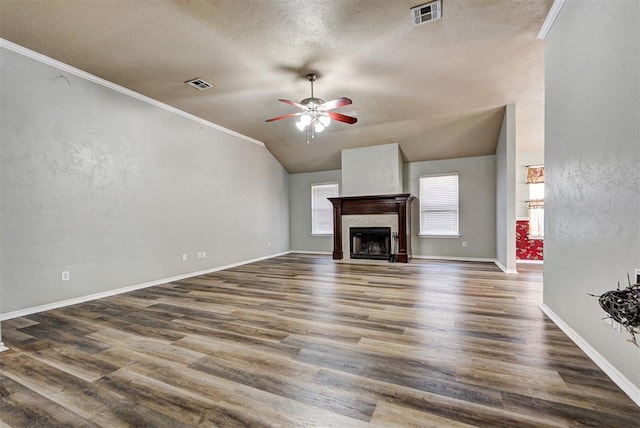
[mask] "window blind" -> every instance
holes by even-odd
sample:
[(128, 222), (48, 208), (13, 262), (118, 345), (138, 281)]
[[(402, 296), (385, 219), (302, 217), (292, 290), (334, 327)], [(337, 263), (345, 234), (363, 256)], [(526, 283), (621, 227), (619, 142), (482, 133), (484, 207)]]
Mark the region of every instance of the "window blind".
[(459, 235), (459, 203), (458, 174), (448, 174), (446, 175), (437, 175), (420, 177), (420, 235), (450, 236)]
[(315, 184), (311, 186), (312, 226), (312, 234), (333, 234), (333, 206), (327, 198), (339, 196), (339, 188), (337, 183), (330, 183), (326, 184)]

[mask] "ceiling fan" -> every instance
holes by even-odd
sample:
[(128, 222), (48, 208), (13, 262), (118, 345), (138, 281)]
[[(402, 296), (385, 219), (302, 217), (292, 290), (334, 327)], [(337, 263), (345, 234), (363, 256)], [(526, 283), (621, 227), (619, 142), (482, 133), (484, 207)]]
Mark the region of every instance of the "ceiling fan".
[(296, 125), (300, 131), (306, 132), (308, 137), (307, 142), (311, 139), (315, 139), (315, 133), (321, 132), (330, 124), (332, 119), (341, 122), (349, 124), (353, 124), (357, 122), (357, 118), (332, 111), (332, 110), (352, 104), (352, 100), (343, 96), (326, 102), (322, 99), (314, 97), (313, 89), (313, 85), (317, 77), (315, 73), (310, 73), (305, 76), (311, 85), (311, 97), (303, 99), (299, 103), (289, 100), (283, 99), (279, 99), (279, 101), (293, 106), (302, 110), (301, 112), (291, 113), (268, 119), (264, 122), (271, 122), (292, 117), (300, 117)]

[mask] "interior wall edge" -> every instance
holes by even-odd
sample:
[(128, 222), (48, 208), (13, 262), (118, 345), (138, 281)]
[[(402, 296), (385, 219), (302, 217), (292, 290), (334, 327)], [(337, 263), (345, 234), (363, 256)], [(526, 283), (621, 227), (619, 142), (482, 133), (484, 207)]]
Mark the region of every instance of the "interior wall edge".
[(536, 37), (539, 39), (544, 40), (551, 29), (553, 25), (565, 2), (565, 0), (554, 0), (554, 1)]
[(502, 270), (503, 273), (510, 274), (518, 274), (518, 273), (517, 269), (512, 269), (508, 268), (497, 259), (493, 262)]

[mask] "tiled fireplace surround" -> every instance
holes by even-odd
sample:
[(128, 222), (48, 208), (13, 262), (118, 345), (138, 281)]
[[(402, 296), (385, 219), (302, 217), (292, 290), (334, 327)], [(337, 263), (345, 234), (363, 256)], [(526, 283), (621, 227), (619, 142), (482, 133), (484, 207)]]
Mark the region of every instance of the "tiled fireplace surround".
[(349, 227), (391, 227), (391, 233), (398, 232), (397, 255), (397, 261), (407, 263), (411, 258), (411, 241), (410, 237), (411, 213), (411, 202), (416, 198), (408, 194), (393, 194), (389, 195), (375, 195), (329, 198), (333, 206), (334, 228), (334, 238), (333, 259), (339, 260), (343, 259), (350, 260), (350, 240)]

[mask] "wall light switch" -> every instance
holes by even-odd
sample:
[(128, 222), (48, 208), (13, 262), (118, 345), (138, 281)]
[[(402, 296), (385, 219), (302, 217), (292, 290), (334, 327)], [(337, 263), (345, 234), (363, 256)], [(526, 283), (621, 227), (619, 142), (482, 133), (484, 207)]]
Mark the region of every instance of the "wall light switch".
[(271, 241), (268, 241), (268, 247), (271, 247), (272, 244)]
[(183, 254), (182, 256), (182, 260), (185, 261), (187, 261), (187, 254)]
[(202, 258), (202, 252), (197, 252), (197, 258), (200, 259)]
[(206, 251), (202, 251), (202, 258), (206, 258)]
[(64, 281), (69, 281), (70, 279), (70, 272), (68, 271), (62, 271), (61, 274), (61, 280)]
[(466, 248), (467, 246), (467, 241), (462, 241), (462, 247)]

